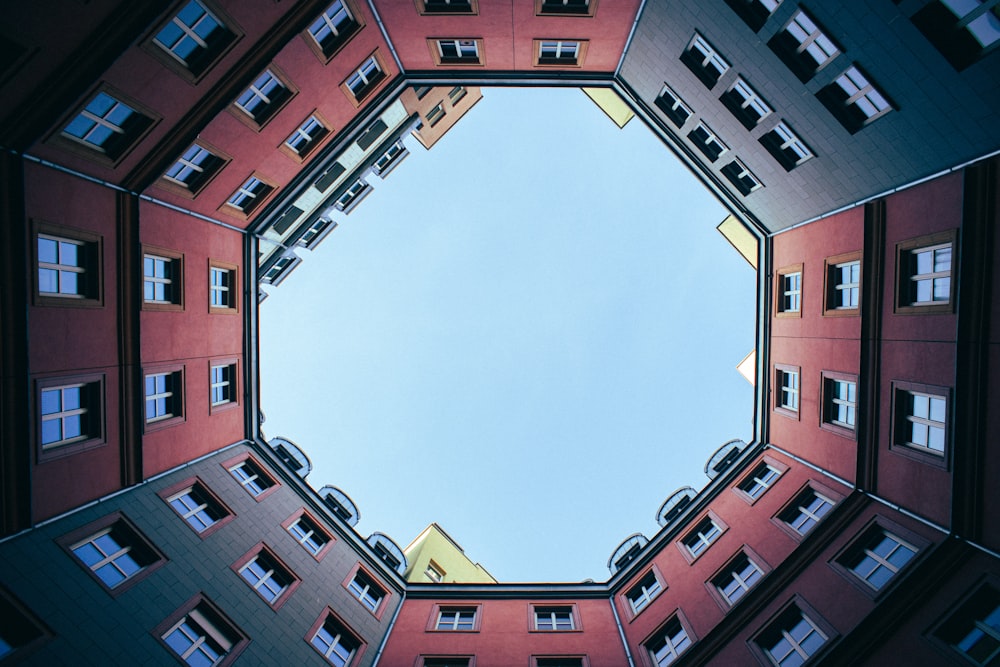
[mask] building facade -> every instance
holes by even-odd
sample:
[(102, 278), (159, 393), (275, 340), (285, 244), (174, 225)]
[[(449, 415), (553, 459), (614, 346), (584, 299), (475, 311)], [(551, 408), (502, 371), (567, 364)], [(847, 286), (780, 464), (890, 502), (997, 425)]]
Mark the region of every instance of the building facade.
[[(998, 419), (998, 258), (1000, 24), (996, 1), (876, 0), (829, 6), (792, 1), (714, 0), (691, 8), (652, 0), (330, 0), (282, 3), (193, 0), (148, 4), (105, 1), (19, 4), (0, 29), (2, 220), (0, 459), (2, 535), (0, 664), (56, 664), (73, 658), (114, 663), (412, 665), (647, 667), (671, 664), (994, 664), (1000, 655), (1000, 556)], [(724, 444), (706, 464), (707, 484), (668, 495), (653, 533), (630, 535), (612, 555), (608, 580), (575, 584), (504, 584), (455, 573), (416, 543), (405, 551), (384, 534), (359, 535), (357, 506), (337, 487), (308, 484), (309, 458), (287, 438), (264, 439), (260, 424), (257, 329), (258, 302), (372, 190), (392, 193), (386, 177), (418, 144), (428, 148), (481, 98), (479, 85), (584, 86), (614, 92), (719, 198), (752, 236), (759, 285), (753, 437)]]

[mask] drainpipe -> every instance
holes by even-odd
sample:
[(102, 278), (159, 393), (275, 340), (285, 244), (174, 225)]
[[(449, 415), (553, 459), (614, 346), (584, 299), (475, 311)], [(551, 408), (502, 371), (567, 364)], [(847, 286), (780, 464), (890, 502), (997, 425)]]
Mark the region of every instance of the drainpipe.
[(635, 667), (634, 661), (628, 646), (621, 622), (615, 605), (613, 596), (609, 598), (609, 603), (615, 619), (621, 641), (630, 667)]
[(386, 632), (379, 646), (372, 663), (372, 667), (377, 667), (382, 653), (394, 627), (395, 623), (405, 601), (406, 592), (404, 588), (401, 594), (400, 602), (393, 614)]

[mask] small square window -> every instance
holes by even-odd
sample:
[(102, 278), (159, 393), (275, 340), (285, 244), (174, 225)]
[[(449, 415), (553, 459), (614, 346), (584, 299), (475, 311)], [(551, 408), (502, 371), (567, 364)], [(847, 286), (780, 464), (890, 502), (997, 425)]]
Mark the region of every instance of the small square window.
[(233, 518), (233, 513), (203, 484), (197, 480), (191, 480), (160, 492), (160, 495), (177, 514), (197, 533), (204, 537), (210, 534)]
[(482, 51), (482, 40), (471, 38), (450, 38), (444, 39), (428, 40), (431, 45), (435, 63), (439, 65), (484, 65), (481, 55)]
[(536, 0), (536, 14), (541, 15), (570, 16), (593, 16), (596, 9), (597, 0)]
[(386, 78), (386, 72), (377, 55), (373, 54), (363, 61), (359, 67), (341, 84), (342, 88), (348, 95), (350, 100), (357, 106), (375, 90)]
[(338, 667), (349, 667), (360, 654), (365, 646), (329, 608), (320, 617), (307, 634), (306, 639), (313, 648), (320, 653), (328, 663)]
[(297, 90), (293, 88), (285, 77), (281, 76), (273, 65), (257, 77), (252, 84), (237, 97), (233, 104), (238, 111), (236, 116), (255, 129), (260, 129), (293, 97)]
[(910, 314), (933, 313), (937, 314), (953, 312), (956, 281), (952, 280), (954, 261), (955, 232), (945, 232), (900, 242), (896, 247), (897, 281), (897, 295), (895, 312)]
[(737, 556), (724, 566), (721, 572), (711, 579), (711, 584), (726, 608), (733, 606), (754, 586), (761, 580), (769, 569), (764, 564), (758, 564), (759, 557), (753, 558), (742, 550)]
[(243, 489), (258, 501), (265, 497), (278, 488), (278, 484), (269, 474), (265, 472), (261, 465), (251, 458), (247, 457), (236, 463), (226, 462), (225, 467)]
[(311, 24), (307, 31), (307, 41), (317, 54), (324, 62), (328, 62), (360, 29), (362, 25), (356, 17), (357, 15), (345, 0), (336, 0)]
[(100, 236), (91, 233), (38, 222), (34, 224), (36, 252), (35, 256), (37, 281), (34, 295), (36, 305), (55, 306), (99, 306), (103, 304), (101, 285), (102, 269), (101, 261), (102, 249), (102, 240)]
[(751, 130), (765, 117), (773, 112), (770, 106), (743, 78), (737, 78), (733, 85), (719, 99), (746, 129)]
[(39, 408), (37, 425), (39, 437), (38, 461), (43, 461), (75, 453), (105, 444), (103, 375), (66, 378), (48, 378), (38, 381), (38, 393), (37, 397)]
[(190, 146), (164, 174), (162, 184), (165, 188), (191, 196), (196, 196), (226, 164), (228, 160), (196, 142)]
[(147, 426), (160, 422), (167, 422), (172, 423), (183, 420), (184, 411), (183, 395), (184, 391), (183, 372), (178, 370), (167, 372), (149, 373), (145, 375), (144, 381), (145, 391), (145, 421)]
[(380, 605), (386, 594), (385, 590), (373, 581), (371, 577), (359, 570), (358, 570), (348, 584), (347, 587), (350, 593), (362, 603), (370, 611), (374, 613), (378, 610)]
[(237, 279), (239, 267), (214, 261), (209, 268), (209, 310), (213, 313), (236, 313), (238, 304), (237, 300), (239, 293)]
[(740, 159), (734, 159), (719, 170), (725, 176), (741, 195), (746, 196), (764, 186), (761, 182), (748, 168)]
[(304, 160), (329, 134), (330, 130), (320, 117), (314, 113), (307, 118), (282, 144), (282, 150), (298, 161)]
[(815, 73), (832, 61), (841, 51), (825, 32), (808, 13), (798, 9), (783, 30), (779, 32), (768, 42), (769, 46), (803, 83), (809, 81)]
[(857, 376), (823, 371), (822, 376), (822, 395), (821, 399), (823, 409), (821, 426), (826, 429), (853, 438), (855, 434), (857, 415)]
[(428, 564), (424, 572), (425, 576), (431, 581), (435, 583), (442, 583), (446, 573), (442, 567), (432, 560)]
[(204, 0), (190, 0), (153, 36), (152, 43), (156, 47), (149, 50), (172, 69), (187, 76), (190, 80), (197, 81), (222, 56), (235, 41), (238, 35), (220, 17), (222, 13)]
[(416, 0), (418, 11), (422, 14), (478, 14), (478, 0)]
[(993, 665), (1000, 656), (1000, 590), (994, 585), (988, 583), (982, 585), (970, 596), (960, 603), (934, 631), (933, 636), (943, 642), (951, 649), (975, 665)]
[(657, 667), (665, 667), (674, 663), (692, 644), (692, 635), (686, 623), (682, 622), (682, 618), (679, 613), (673, 616), (644, 643), (653, 664)]
[(798, 420), (800, 397), (800, 373), (798, 367), (775, 364), (774, 398), (774, 411)]
[(534, 40), (535, 58), (534, 65), (539, 66), (576, 67), (583, 66), (588, 45), (588, 41), (572, 40)]
[(831, 629), (819, 622), (818, 617), (809, 610), (808, 615), (797, 603), (793, 603), (783, 611), (754, 638), (753, 643), (763, 654), (769, 663), (778, 667), (803, 664), (819, 652), (829, 641), (833, 634)]
[(787, 507), (779, 513), (778, 518), (781, 522), (791, 528), (795, 535), (804, 536), (813, 529), (832, 508), (837, 501), (815, 490), (811, 487), (807, 487), (799, 493)]
[(861, 270), (860, 253), (855, 252), (825, 259), (825, 299), (824, 316), (857, 316), (860, 311), (860, 298)]
[(771, 463), (763, 462), (756, 467), (743, 481), (738, 484), (736, 488), (744, 494), (750, 501), (755, 501), (765, 494), (778, 479), (781, 475), (783, 471), (776, 465)]
[(256, 176), (251, 176), (227, 199), (225, 206), (230, 211), (238, 212), (243, 217), (249, 218), (263, 203), (274, 190), (274, 186), (262, 180)]
[(786, 171), (791, 171), (814, 156), (814, 154), (804, 141), (795, 134), (786, 122), (782, 120), (770, 131), (762, 135), (759, 141), (764, 147)]
[(950, 390), (945, 388), (901, 382), (893, 382), (893, 446), (901, 453), (907, 453), (919, 455), (922, 460), (940, 465), (945, 465), (949, 442), (948, 407)]
[(676, 92), (664, 84), (655, 102), (656, 106), (666, 115), (677, 128), (681, 128), (692, 114), (691, 110)]
[(329, 549), (334, 540), (325, 529), (321, 528), (318, 522), (302, 510), (288, 521), (282, 524), (293, 538), (297, 542), (317, 560), (321, 559)]
[(143, 308), (149, 310), (183, 310), (183, 256), (176, 252), (145, 246), (143, 260)]
[(249, 643), (249, 638), (208, 599), (198, 594), (152, 632), (181, 662), (193, 667), (212, 666), (223, 667), (232, 664)]
[(704, 122), (699, 122), (697, 126), (688, 134), (688, 138), (705, 156), (710, 162), (714, 162), (729, 149)]
[(545, 606), (545, 607), (533, 607), (533, 629), (539, 631), (572, 631), (578, 629), (574, 616), (575, 616), (573, 606)]
[(350, 186), (336, 201), (334, 205), (337, 209), (347, 214), (355, 208), (372, 190), (372, 186), (360, 178)]
[(269, 605), (273, 608), (279, 608), (288, 598), (301, 581), (265, 544), (261, 543), (232, 565), (232, 569)]
[(777, 271), (776, 290), (775, 300), (777, 317), (799, 317), (801, 313), (802, 299), (802, 265), (783, 268)]
[(60, 134), (61, 138), (67, 140), (67, 144), (82, 147), (115, 163), (127, 153), (154, 124), (153, 118), (137, 110), (137, 105), (128, 103), (109, 90), (102, 88), (62, 130)]
[(663, 587), (654, 572), (651, 570), (626, 592), (625, 596), (628, 600), (633, 614), (637, 614), (643, 609), (663, 591)]
[(782, 1), (780, 0), (726, 0), (727, 4), (735, 11), (754, 32), (757, 32), (763, 27), (767, 20), (774, 12)]
[(723, 534), (725, 527), (717, 523), (714, 515), (705, 518), (698, 523), (695, 528), (682, 538), (681, 543), (684, 548), (681, 552), (690, 557), (689, 560), (694, 560), (706, 551)]
[(926, 5), (912, 17), (913, 23), (940, 52), (956, 70), (961, 71), (1000, 47), (1000, 4), (995, 0), (979, 0), (975, 2), (961, 2), (954, 0), (937, 0)]
[(441, 607), (438, 612), (437, 619), (435, 623), (434, 629), (444, 631), (472, 631), (478, 629), (477, 624), (477, 608), (473, 607)]
[(681, 60), (697, 77), (707, 87), (712, 88), (730, 68), (729, 64), (701, 34), (696, 33), (681, 56)]
[(879, 591), (895, 577), (897, 573), (911, 561), (918, 552), (918, 547), (878, 525), (874, 525), (867, 530), (836, 559), (836, 563), (850, 573), (872, 591)]
[(855, 65), (850, 67), (833, 82), (820, 90), (816, 96), (839, 122), (852, 134), (857, 132), (870, 123), (890, 112), (893, 108), (892, 104), (881, 90)]

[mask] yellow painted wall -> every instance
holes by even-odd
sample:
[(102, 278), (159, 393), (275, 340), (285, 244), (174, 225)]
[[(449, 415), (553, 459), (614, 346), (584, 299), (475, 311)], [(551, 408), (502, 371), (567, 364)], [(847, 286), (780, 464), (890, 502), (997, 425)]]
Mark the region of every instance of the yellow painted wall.
[(470, 560), (459, 545), (436, 523), (432, 523), (403, 550), (409, 565), (403, 576), (410, 583), (436, 583), (427, 573), (428, 565), (433, 561), (434, 567), (444, 575), (439, 583), (496, 583), (495, 579), (480, 565)]

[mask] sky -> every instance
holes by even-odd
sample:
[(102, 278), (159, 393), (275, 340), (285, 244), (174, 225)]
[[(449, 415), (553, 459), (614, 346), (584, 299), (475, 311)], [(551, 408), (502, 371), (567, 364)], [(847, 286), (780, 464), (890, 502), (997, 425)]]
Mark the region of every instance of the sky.
[(659, 528), (654, 516), (664, 500), (681, 486), (704, 487), (704, 465), (716, 448), (732, 438), (752, 438), (753, 390), (735, 367), (754, 346), (755, 273), (716, 229), (727, 211), (637, 118), (620, 130), (579, 89), (489, 88), (480, 102), (428, 152), (409, 137), (410, 155), (383, 181), (370, 176), (374, 190), (313, 252), (299, 251), (305, 261), (260, 305), (261, 396), (266, 437), (285, 436), (303, 448), (315, 467), (307, 480), (316, 490), (330, 483), (348, 493), (360, 510), (359, 534), (385, 533), (402, 548), (435, 521), (499, 581), (606, 581), (608, 559), (621, 541), (637, 531), (651, 538)]

